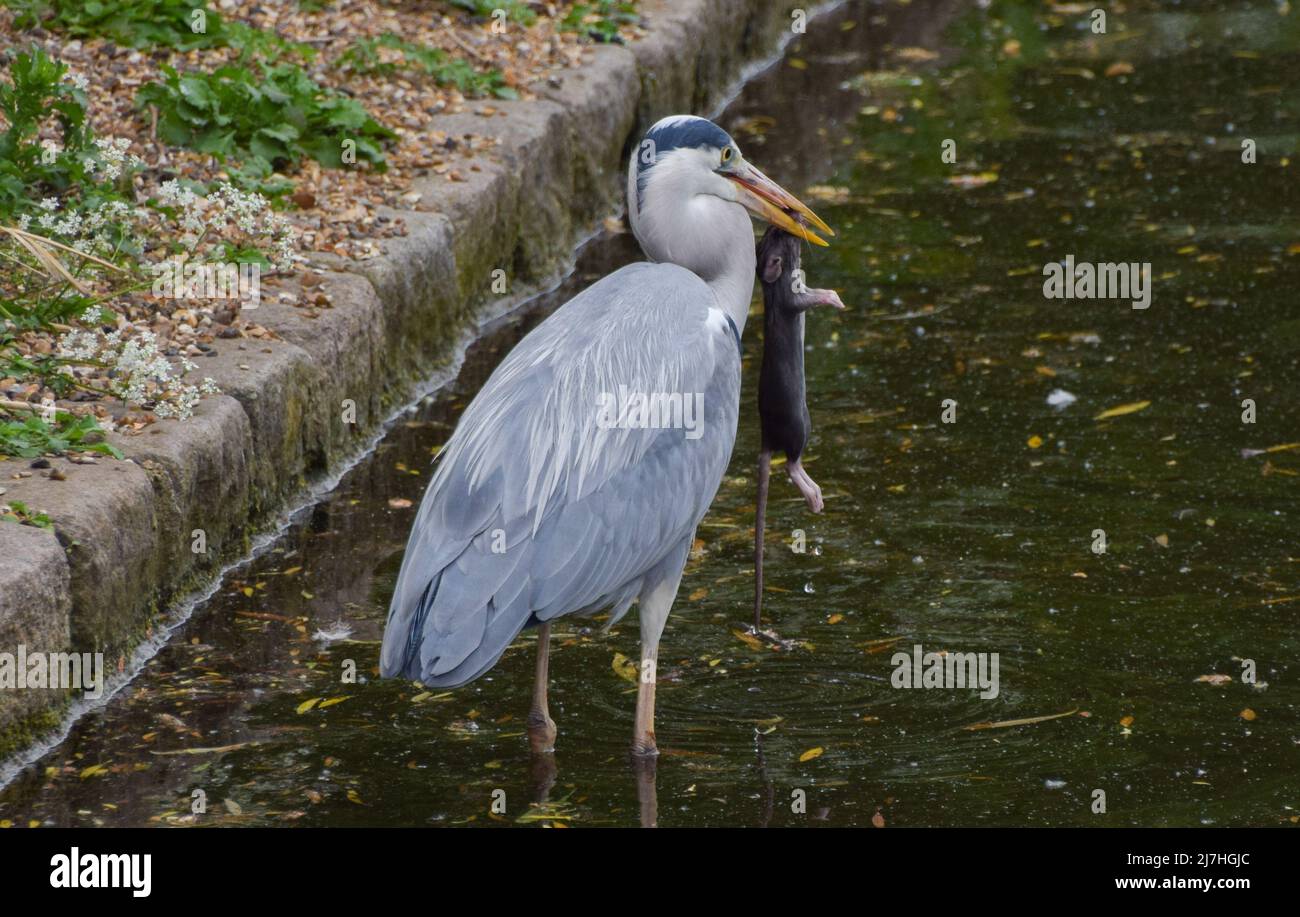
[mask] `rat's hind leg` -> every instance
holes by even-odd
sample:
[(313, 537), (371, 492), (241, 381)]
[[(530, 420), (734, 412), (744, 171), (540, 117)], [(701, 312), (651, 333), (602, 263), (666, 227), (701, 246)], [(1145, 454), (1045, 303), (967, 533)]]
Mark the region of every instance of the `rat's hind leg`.
[(822, 512), (824, 505), (821, 488), (812, 480), (802, 466), (801, 461), (797, 460), (788, 464), (787, 469), (790, 480), (801, 492), (810, 510), (814, 513)]

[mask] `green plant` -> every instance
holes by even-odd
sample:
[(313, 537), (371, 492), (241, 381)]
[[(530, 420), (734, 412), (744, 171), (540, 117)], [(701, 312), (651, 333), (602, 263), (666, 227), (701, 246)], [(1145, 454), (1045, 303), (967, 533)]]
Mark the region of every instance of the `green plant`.
[[(0, 136), (0, 220), (11, 220), (23, 212), (32, 213), (38, 201), (48, 194), (58, 194), (93, 177), (95, 163), (87, 163), (87, 157), (94, 157), (93, 135), (86, 122), (84, 93), (78, 88), (62, 81), (67, 68), (34, 46), (30, 52), (16, 54), (9, 68), (9, 83), (0, 83), (0, 112), (8, 126)], [(62, 150), (40, 144), (37, 140), (42, 124), (51, 116), (56, 119), (61, 133)]]
[(0, 505), (0, 521), (13, 522), (48, 529), (53, 528), (53, 522), (46, 513), (32, 513), (24, 503), (19, 501), (12, 501), (5, 505)]
[[(96, 301), (83, 281), (115, 266), (105, 259), (138, 255), (139, 247), (128, 229), (134, 212), (131, 178), (139, 163), (127, 154), (126, 140), (96, 138), (86, 122), (84, 90), (67, 81), (67, 68), (36, 47), (14, 56), (8, 71), (9, 82), (0, 82), (0, 170), (0, 312), (0, 317), (20, 329), (35, 329), (74, 320)], [(39, 137), (48, 120), (56, 121), (61, 143)], [(71, 255), (71, 269), (64, 265)]]
[(91, 452), (108, 455), (121, 459), (123, 454), (103, 438), (105, 432), (93, 415), (77, 416), (58, 410), (53, 424), (49, 424), (38, 414), (15, 420), (0, 420), (0, 453), (25, 458), (34, 458), (46, 454), (61, 455), (71, 452)]
[(634, 26), (641, 21), (635, 10), (635, 4), (629, 0), (594, 0), (594, 2), (576, 2), (560, 22), (560, 29), (584, 34), (601, 43), (622, 43), (620, 29), (626, 26)]
[(307, 156), (333, 168), (344, 165), (345, 141), (355, 143), (355, 156), (381, 171), (387, 167), (380, 142), (396, 135), (373, 119), (358, 102), (316, 84), (300, 67), (286, 63), (274, 67), (259, 63), (258, 73), (241, 66), (225, 66), (211, 73), (197, 72), (180, 73), (164, 65), (164, 81), (147, 84), (136, 94), (138, 107), (156, 106), (159, 112), (159, 134), (166, 142), (254, 164), (258, 175), (293, 165)]
[[(463, 59), (449, 57), (444, 50), (406, 41), (389, 32), (374, 38), (360, 38), (340, 56), (340, 64), (358, 73), (389, 75), (396, 73), (419, 74), (430, 78), (440, 85), (451, 85), (467, 96), (493, 95), (498, 98), (511, 99), (518, 98), (515, 90), (507, 85), (501, 73), (496, 70), (480, 72)], [(392, 51), (396, 55), (382, 55), (380, 49)]]
[(162, 46), (185, 50), (232, 46), (244, 53), (275, 57), (289, 50), (308, 59), (315, 52), (310, 46), (287, 42), (277, 35), (223, 17), (202, 0), (0, 0), (17, 13), (15, 24), (20, 28), (43, 27), (72, 37), (103, 37), (123, 46), (137, 48)]

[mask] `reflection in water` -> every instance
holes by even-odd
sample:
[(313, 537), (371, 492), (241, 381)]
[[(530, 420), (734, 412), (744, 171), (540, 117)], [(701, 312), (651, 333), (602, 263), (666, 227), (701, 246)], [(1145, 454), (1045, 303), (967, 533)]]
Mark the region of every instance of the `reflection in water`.
[(632, 761), (632, 768), (636, 778), (637, 794), (640, 810), (640, 826), (644, 828), (658, 827), (657, 764), (657, 756), (635, 756)]
[[(508, 319), (479, 347), (455, 387), (418, 408), (273, 550), (237, 572), (121, 695), (0, 792), (0, 820), (58, 825), (638, 825), (1113, 825), (1290, 824), (1296, 817), (1297, 641), (1300, 318), (1295, 311), (1297, 207), (1291, 153), (1300, 134), (1300, 17), (1269, 2), (1127, 2), (1106, 36), (1092, 34), (1067, 4), (914, 2), (905, 6), (856, 3), (816, 21), (785, 63), (752, 85), (724, 120), (748, 156), (811, 204), (840, 233), (832, 247), (804, 254), (813, 285), (837, 288), (850, 311), (808, 321), (807, 375), (814, 434), (805, 461), (826, 493), (827, 513), (812, 518), (779, 473), (770, 496), (766, 612), (787, 645), (746, 639), (752, 598), (754, 387), (760, 341), (750, 335), (736, 458), (704, 523), (661, 647), (657, 762), (629, 765), (634, 616), (602, 635), (597, 621), (560, 619), (551, 632), (549, 712), (559, 727), (555, 755), (531, 755), (525, 715), (535, 672), (533, 636), (522, 637), (483, 680), (447, 693), (373, 677), (387, 601), (432, 456), (494, 364), (546, 310), (638, 253), (626, 234), (593, 245), (574, 279), (537, 313)], [(1000, 653), (1000, 694), (891, 688), (891, 653), (916, 644), (951, 651)], [(1066, 258), (1153, 264), (1152, 305), (1042, 298), (1042, 266)], [(354, 629), (346, 640), (314, 638), (340, 619)], [(1258, 142), (1258, 163), (1240, 161), (1244, 138)], [(1258, 423), (1240, 421), (1245, 398), (1258, 405)], [(1097, 420), (1106, 409), (1146, 402), (1145, 408)], [(943, 400), (956, 401), (956, 423), (941, 422)], [(191, 811), (193, 791), (207, 793), (207, 813)], [(956, 141), (957, 163), (940, 159), (945, 139)], [(1107, 553), (1092, 553), (1095, 529), (1106, 531)], [(1058, 408), (1047, 400), (1059, 388), (1077, 399)], [(807, 551), (779, 550), (804, 531)], [(1247, 659), (1258, 669), (1255, 685), (1240, 680)], [(1093, 813), (1094, 791), (1106, 793), (1107, 813)], [(795, 790), (806, 793), (806, 813), (791, 809)]]

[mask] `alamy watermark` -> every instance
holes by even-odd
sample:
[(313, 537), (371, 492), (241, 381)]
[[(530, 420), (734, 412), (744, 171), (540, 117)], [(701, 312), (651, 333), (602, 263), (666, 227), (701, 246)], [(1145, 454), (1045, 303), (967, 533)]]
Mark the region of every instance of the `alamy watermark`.
[(152, 292), (155, 297), (169, 299), (212, 299), (239, 300), (243, 309), (250, 310), (260, 307), (260, 279), (261, 265), (256, 262), (215, 263), (180, 260), (169, 260), (149, 265), (154, 278)]
[(134, 898), (150, 897), (151, 891), (151, 854), (105, 854), (81, 853), (78, 847), (72, 846), (68, 854), (57, 854), (51, 858), (50, 886), (54, 888), (126, 888), (131, 890)]
[(0, 652), (0, 690), (55, 689), (81, 690), (87, 698), (97, 699), (102, 696), (104, 685), (104, 662), (102, 653), (73, 653), (33, 651), (29, 653), (25, 644), (18, 644), (16, 652)]
[(697, 440), (703, 435), (704, 393), (658, 392), (630, 391), (627, 386), (620, 385), (617, 393), (601, 392), (595, 401), (599, 412), (597, 422), (599, 429), (685, 429), (687, 440)]
[(1062, 261), (1045, 264), (1042, 272), (1044, 276), (1043, 295), (1049, 299), (1130, 299), (1134, 310), (1145, 310), (1150, 306), (1152, 290), (1151, 279), (1152, 267), (1149, 262), (1117, 263), (1104, 263), (1076, 262), (1072, 253)]
[(894, 668), (890, 683), (896, 688), (980, 688), (980, 698), (993, 699), (999, 695), (999, 653), (985, 653), (924, 652), (921, 644), (915, 644), (911, 653), (899, 652), (892, 655), (891, 662)]

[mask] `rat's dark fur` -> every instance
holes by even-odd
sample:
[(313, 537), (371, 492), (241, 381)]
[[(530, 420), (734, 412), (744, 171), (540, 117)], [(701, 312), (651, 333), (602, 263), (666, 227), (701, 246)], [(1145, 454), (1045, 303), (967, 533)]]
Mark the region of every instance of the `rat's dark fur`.
[(755, 536), (755, 628), (760, 626), (763, 579), (762, 574), (764, 527), (772, 451), (779, 450), (785, 452), (787, 473), (814, 513), (820, 513), (824, 506), (820, 488), (807, 474), (800, 461), (812, 427), (806, 400), (804, 365), (804, 313), (815, 304), (845, 308), (833, 290), (809, 290), (802, 281), (800, 239), (772, 225), (757, 245), (757, 271), (764, 294), (764, 341), (758, 397), (761, 431), (758, 501)]

